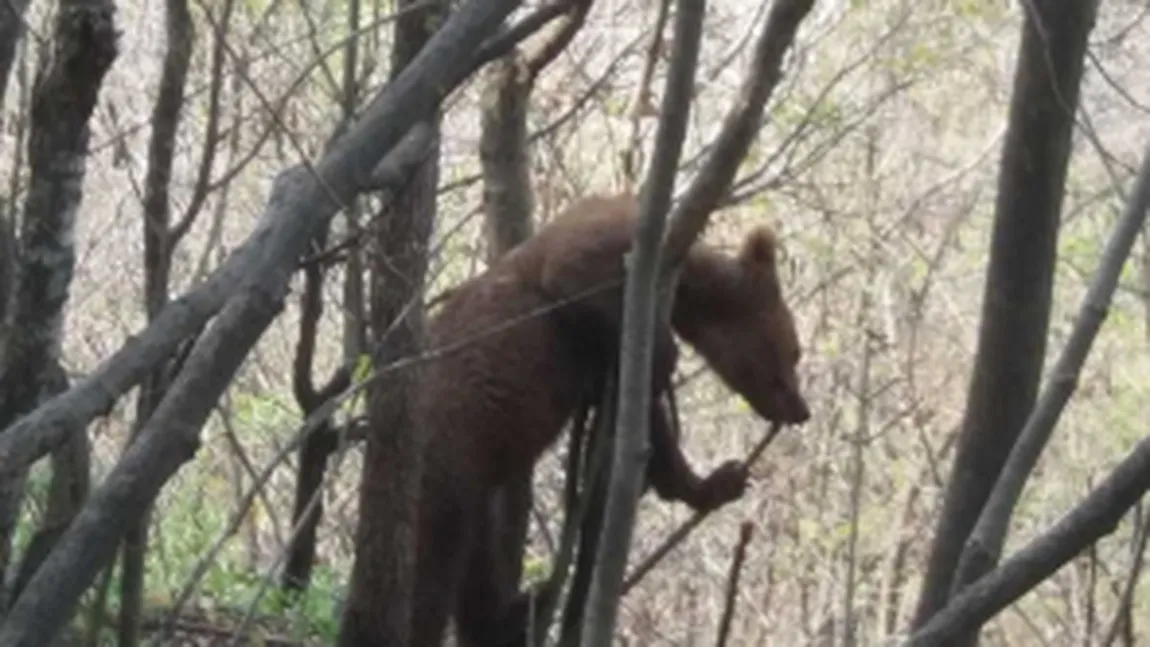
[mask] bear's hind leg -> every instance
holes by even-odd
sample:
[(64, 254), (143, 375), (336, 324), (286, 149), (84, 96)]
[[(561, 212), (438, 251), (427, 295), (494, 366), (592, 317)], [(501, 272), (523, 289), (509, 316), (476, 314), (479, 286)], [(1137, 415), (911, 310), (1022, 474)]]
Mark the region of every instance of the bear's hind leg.
[(482, 510), (480, 497), (474, 495), (479, 488), (455, 483), (442, 487), (431, 486), (425, 481), (420, 507), (420, 525), (417, 546), (411, 620), (410, 647), (441, 647), (448, 619), (456, 607), (468, 567), (468, 559), (474, 546)]
[(509, 552), (497, 540), (501, 517), (497, 515), (492, 519), (493, 510), (485, 508), (485, 513), (476, 530), (455, 610), (455, 624), (458, 647), (508, 647), (513, 644), (514, 628), (506, 626), (509, 607), (520, 584), (512, 573), (517, 572), (513, 564), (508, 564)]

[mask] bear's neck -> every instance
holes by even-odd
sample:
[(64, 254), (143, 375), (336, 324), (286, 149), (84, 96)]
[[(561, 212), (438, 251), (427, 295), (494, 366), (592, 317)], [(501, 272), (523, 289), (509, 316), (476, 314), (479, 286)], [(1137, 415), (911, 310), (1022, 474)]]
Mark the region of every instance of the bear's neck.
[(690, 343), (694, 340), (698, 322), (710, 315), (719, 315), (732, 301), (738, 285), (738, 266), (735, 260), (707, 247), (696, 245), (688, 254), (682, 266), (676, 290), (672, 313), (672, 324), (678, 334)]

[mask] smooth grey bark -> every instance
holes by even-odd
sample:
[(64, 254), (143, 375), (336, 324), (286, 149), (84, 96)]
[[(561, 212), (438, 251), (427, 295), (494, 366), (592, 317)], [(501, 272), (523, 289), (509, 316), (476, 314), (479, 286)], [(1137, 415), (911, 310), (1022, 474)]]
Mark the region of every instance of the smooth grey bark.
[(1051, 436), (1062, 411), (1073, 393), (1083, 366), (1098, 332), (1105, 319), (1124, 265), (1145, 222), (1150, 200), (1150, 148), (1147, 147), (1135, 187), (1125, 212), (1107, 242), (1098, 268), (1081, 305), (1069, 337), (1034, 408), (1031, 412), (984, 507), (959, 560), (951, 596), (992, 569), (1000, 558), (1014, 510), (1024, 488)]
[(135, 442), (88, 503), (19, 598), (0, 632), (0, 645), (19, 647), (48, 644), (62, 627), (98, 571), (108, 563), (124, 530), (183, 463), (194, 455), (202, 425), (242, 361), (281, 307), (290, 277), (309, 242), (343, 204), (370, 180), (373, 170), (421, 116), (435, 112), (447, 92), (463, 80), (470, 66), (462, 66), (517, 5), (516, 0), (471, 0), (462, 6), (401, 74), (370, 103), (361, 120), (313, 166), (314, 174), (298, 166), (279, 175), (256, 232), (202, 288), (167, 306), (148, 329), (86, 380), (13, 426), (0, 440), (0, 469), (9, 474), (12, 464), (26, 465), (30, 457), (67, 439), (70, 430), (61, 423), (86, 421), (142, 377), (153, 363), (141, 361), (148, 355), (161, 362), (187, 334), (179, 329), (199, 326), (217, 310), (221, 313), (194, 346), (185, 366)]
[(1059, 222), (1087, 37), (1093, 25), (1096, 0), (1039, 0), (1027, 3), (999, 181), (976, 359), (961, 433), (912, 627), (920, 627), (947, 603), (960, 554), (1034, 405), (1045, 354)]
[(671, 216), (665, 239), (662, 272), (668, 278), (685, 257), (690, 247), (705, 229), (710, 215), (729, 191), (736, 174), (760, 128), (766, 105), (781, 79), (784, 59), (794, 41), (797, 30), (812, 8), (815, 0), (774, 0), (763, 29), (756, 41), (750, 70), (744, 77), (731, 110), (726, 114), (715, 142), (703, 166), (691, 183)]
[[(6, 427), (61, 385), (58, 374), (65, 312), (75, 264), (73, 241), (76, 215), (82, 199), (89, 133), (88, 123), (102, 82), (117, 54), (113, 4), (106, 0), (69, 0), (61, 4), (55, 25), (55, 35), (50, 62), (37, 74), (31, 105), (31, 127), (28, 151), (31, 178), (21, 221), (20, 256), (7, 324), (0, 329), (0, 428)], [(12, 535), (19, 514), (27, 465), (15, 465), (0, 480), (0, 573), (9, 567)]]
[(609, 647), (612, 642), (639, 497), (641, 496), (649, 451), (650, 405), (654, 330), (660, 314), (660, 300), (666, 298), (658, 292), (664, 230), (685, 137), (705, 12), (705, 0), (679, 0), (675, 17), (674, 45), (650, 169), (639, 199), (639, 215), (632, 252), (628, 252), (620, 345), (618, 398), (613, 455), (599, 544), (596, 548), (596, 562), (586, 603), (581, 645), (585, 647)]
[[(15, 599), (49, 553), (58, 539), (82, 507), (90, 491), (90, 443), (86, 433), (73, 434), (70, 440), (51, 454), (50, 460), (52, 475), (49, 486), (45, 513), (18, 566), (8, 594), (8, 600)], [(68, 378), (58, 363), (51, 367), (41, 396), (42, 400), (68, 389)]]
[(1150, 487), (1150, 439), (1143, 439), (1113, 471), (1087, 497), (1064, 516), (1047, 532), (1031, 541), (997, 568), (964, 589), (907, 640), (902, 647), (934, 647), (953, 643), (972, 627), (980, 626), (1037, 586), (1095, 542), (1114, 531), (1124, 515), (1141, 500)]

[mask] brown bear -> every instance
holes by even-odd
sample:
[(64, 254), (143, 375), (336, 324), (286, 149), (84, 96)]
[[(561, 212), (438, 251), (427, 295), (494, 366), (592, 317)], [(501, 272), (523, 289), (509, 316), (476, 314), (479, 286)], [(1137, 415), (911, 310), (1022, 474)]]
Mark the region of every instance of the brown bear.
[[(426, 445), (420, 509), (410, 646), (439, 647), (448, 616), (454, 614), (461, 645), (485, 645), (500, 631), (501, 613), (516, 594), (496, 572), (498, 560), (488, 558), (487, 495), (510, 479), (530, 471), (539, 457), (557, 438), (576, 407), (587, 383), (598, 379), (618, 351), (626, 258), (637, 220), (637, 202), (631, 197), (583, 198), (481, 274), (453, 290), (429, 324), (425, 344), (427, 351), (442, 354), (419, 368), (416, 414)], [(671, 326), (763, 419), (802, 424), (810, 415), (795, 374), (801, 351), (795, 327), (777, 276), (775, 240), (767, 228), (751, 231), (736, 258), (696, 243), (684, 263), (673, 307)], [(670, 328), (657, 328), (653, 374), (648, 482), (662, 499), (683, 501), (696, 510), (711, 509), (740, 497), (745, 489), (746, 473), (739, 461), (727, 462), (703, 479), (694, 473), (672, 433), (658, 397), (669, 388), (678, 354)]]

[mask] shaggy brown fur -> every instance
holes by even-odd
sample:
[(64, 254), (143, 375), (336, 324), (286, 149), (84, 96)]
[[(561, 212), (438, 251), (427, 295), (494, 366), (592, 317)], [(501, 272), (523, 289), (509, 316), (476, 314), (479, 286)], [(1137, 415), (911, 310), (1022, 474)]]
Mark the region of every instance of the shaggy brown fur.
[[(555, 440), (573, 412), (588, 381), (595, 381), (618, 351), (625, 255), (631, 244), (636, 218), (636, 201), (623, 197), (595, 197), (581, 200), (486, 271), (452, 292), (428, 328), (427, 349), (453, 348), (421, 369), (418, 409), (419, 428), (427, 444), (422, 494), (411, 646), (439, 647), (448, 616), (454, 613), (462, 645), (481, 645), (498, 632), (497, 619), (516, 591), (495, 590), (507, 580), (491, 572), (500, 565), (487, 556), (490, 549), (485, 519), (487, 493), (513, 476), (532, 470), (537, 459)], [(683, 267), (672, 317), (672, 328), (701, 355), (727, 385), (744, 397), (762, 418), (800, 424), (810, 416), (795, 376), (800, 350), (792, 316), (782, 296), (776, 272), (774, 238), (768, 229), (756, 229), (748, 235), (737, 258), (696, 244)], [(703, 479), (693, 472), (671, 432), (662, 407), (652, 407), (648, 481), (662, 499), (679, 500), (698, 510), (715, 508), (742, 495), (747, 475), (738, 461), (729, 461)], [(678, 355), (671, 331), (663, 327), (657, 332), (653, 378), (653, 402), (668, 388)]]

